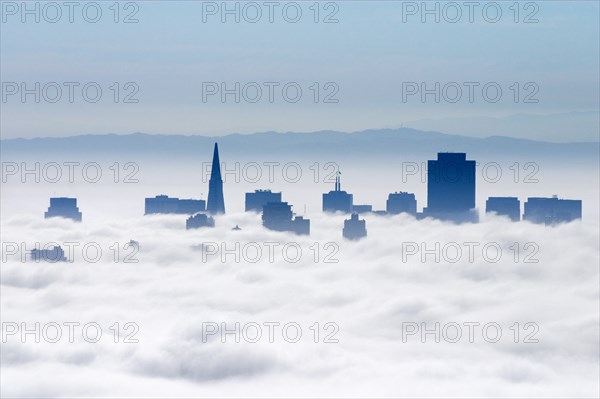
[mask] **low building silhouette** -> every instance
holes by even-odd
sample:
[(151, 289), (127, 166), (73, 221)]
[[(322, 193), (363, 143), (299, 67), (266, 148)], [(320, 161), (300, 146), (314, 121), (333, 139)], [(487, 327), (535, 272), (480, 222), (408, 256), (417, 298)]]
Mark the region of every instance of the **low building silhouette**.
[(310, 233), (310, 220), (308, 219), (304, 219), (304, 217), (300, 216), (296, 216), (291, 222), (291, 226), (290, 231), (291, 231), (299, 235), (309, 235)]
[(71, 219), (78, 222), (82, 222), (82, 214), (77, 206), (77, 199), (75, 198), (57, 197), (59, 198), (50, 198), (50, 206), (45, 214), (44, 213), (45, 218), (57, 217), (61, 217)]
[(35, 249), (31, 250), (30, 256), (33, 261), (61, 262), (66, 262), (67, 260), (64, 254), (64, 250), (59, 246), (54, 246), (48, 249)]
[(255, 190), (254, 192), (250, 192), (245, 194), (245, 212), (251, 211), (262, 212), (263, 206), (270, 202), (281, 202), (282, 195), (281, 192), (275, 193), (270, 190)]
[(145, 198), (145, 215), (154, 214), (187, 214), (192, 215), (198, 212), (204, 212), (206, 209), (206, 203), (204, 200), (188, 199), (182, 199), (170, 197), (166, 195), (159, 195), (153, 198)]
[(310, 220), (299, 217), (294, 217), (291, 207), (287, 202), (271, 202), (266, 204), (263, 208), (262, 216), (263, 226), (269, 229), (277, 231), (288, 231), (303, 235), (308, 235), (310, 232)]
[(388, 214), (394, 214), (407, 213), (412, 215), (416, 215), (417, 211), (417, 202), (414, 193), (400, 192), (396, 192), (394, 193), (390, 193), (386, 202), (386, 210)]
[(341, 190), (340, 174), (339, 171), (336, 177), (334, 190), (323, 194), (323, 199), (322, 208), (324, 212), (334, 212), (338, 211), (347, 213), (351, 213), (353, 208), (353, 195)]
[(205, 214), (201, 213), (197, 213), (186, 220), (186, 228), (187, 230), (200, 228), (205, 227), (214, 227), (215, 223), (214, 218)]
[(364, 219), (360, 220), (357, 213), (352, 213), (351, 218), (344, 221), (344, 225), (342, 233), (344, 238), (354, 240), (359, 239), (367, 235), (366, 225), (366, 221)]
[(369, 213), (373, 211), (372, 209), (372, 205), (369, 205), (365, 204), (363, 205), (353, 205), (352, 210), (352, 212), (360, 214), (365, 213)]
[(520, 221), (520, 200), (516, 197), (489, 197), (486, 201), (486, 213), (495, 213), (500, 216), (506, 216), (513, 221)]
[(524, 210), (523, 219), (535, 223), (554, 224), (568, 222), (582, 218), (582, 200), (575, 200), (559, 199), (556, 195), (550, 198), (534, 197), (528, 198), (524, 205)]

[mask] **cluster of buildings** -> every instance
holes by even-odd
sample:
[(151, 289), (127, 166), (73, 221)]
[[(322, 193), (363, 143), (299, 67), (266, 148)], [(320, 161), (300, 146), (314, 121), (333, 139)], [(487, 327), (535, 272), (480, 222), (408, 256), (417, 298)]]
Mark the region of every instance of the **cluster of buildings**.
[[(366, 221), (359, 218), (359, 214), (372, 213), (382, 215), (409, 214), (419, 219), (428, 217), (460, 223), (479, 221), (475, 198), (476, 192), (476, 164), (474, 160), (466, 160), (466, 153), (438, 153), (437, 160), (428, 160), (427, 179), (427, 205), (422, 212), (417, 212), (417, 201), (414, 193), (396, 192), (388, 194), (386, 209), (373, 211), (373, 207), (367, 204), (355, 205), (353, 195), (341, 189), (341, 173), (337, 173), (334, 189), (322, 195), (322, 211), (327, 212), (339, 212), (349, 214), (350, 218), (344, 221), (343, 236), (349, 239), (358, 239), (367, 235)], [(145, 199), (145, 215), (158, 214), (183, 214), (190, 215), (186, 222), (186, 230), (204, 227), (214, 227), (215, 221), (212, 215), (225, 213), (225, 209), (218, 146), (215, 142), (209, 188), (208, 200), (174, 198), (163, 195)], [(245, 212), (261, 212), (263, 227), (277, 231), (288, 231), (303, 235), (310, 235), (310, 220), (295, 215), (290, 204), (282, 200), (282, 193), (269, 190), (256, 190), (245, 195)], [(554, 224), (573, 221), (582, 218), (582, 201), (561, 199), (555, 196), (548, 198), (529, 198), (524, 204), (523, 220), (537, 223)], [(513, 221), (521, 221), (521, 203), (517, 197), (489, 197), (486, 202), (486, 213), (493, 213), (507, 217)], [(58, 216), (81, 222), (82, 216), (75, 198), (51, 198), (46, 218)]]
[[(406, 213), (421, 219), (428, 217), (456, 222), (477, 222), (479, 218), (476, 206), (476, 161), (466, 159), (466, 153), (438, 153), (437, 160), (428, 160), (427, 179), (427, 205), (422, 212), (417, 212), (417, 201), (414, 193), (396, 192), (388, 194), (385, 210), (372, 211), (372, 205), (353, 205), (353, 195), (341, 189), (339, 174), (336, 178), (334, 190), (323, 194), (323, 212), (361, 213), (372, 212), (379, 215)], [(554, 224), (573, 221), (582, 218), (582, 201), (562, 199), (555, 196), (548, 198), (529, 197), (524, 206), (523, 219), (535, 223)], [(513, 221), (521, 221), (521, 201), (516, 197), (489, 197), (486, 202), (486, 213), (494, 213), (508, 218)]]
[(438, 160), (428, 160), (427, 179), (428, 188), (427, 205), (421, 213), (417, 212), (417, 201), (414, 193), (402, 192), (395, 192), (388, 195), (385, 210), (372, 211), (372, 205), (353, 205), (353, 195), (341, 189), (339, 173), (336, 179), (334, 190), (323, 194), (323, 212), (330, 212), (360, 213), (371, 212), (381, 215), (407, 213), (421, 219), (427, 217), (458, 222), (475, 222), (479, 219), (475, 205), (475, 161), (466, 159), (466, 153), (438, 153)]
[(186, 221), (186, 229), (194, 229), (204, 227), (214, 227), (215, 223), (214, 218), (209, 214), (216, 214), (225, 213), (225, 209), (223, 191), (223, 184), (220, 167), (220, 162), (217, 142), (214, 146), (211, 176), (209, 182), (209, 186), (208, 205), (205, 200), (195, 199), (182, 199), (169, 197), (165, 195), (159, 195), (153, 198), (145, 198), (145, 215), (156, 214), (184, 214), (191, 215)]
[(30, 256), (33, 261), (60, 262), (66, 262), (67, 260), (63, 249), (59, 246), (51, 246), (53, 247), (43, 249), (35, 248), (30, 251)]

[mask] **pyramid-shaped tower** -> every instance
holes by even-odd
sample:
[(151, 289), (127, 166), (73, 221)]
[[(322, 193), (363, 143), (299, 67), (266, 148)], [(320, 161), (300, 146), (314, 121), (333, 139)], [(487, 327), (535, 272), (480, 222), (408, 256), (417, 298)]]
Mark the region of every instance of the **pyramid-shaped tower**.
[(207, 211), (212, 214), (225, 213), (223, 190), (223, 183), (221, 175), (220, 164), (218, 149), (218, 144), (215, 142), (211, 173), (209, 184)]

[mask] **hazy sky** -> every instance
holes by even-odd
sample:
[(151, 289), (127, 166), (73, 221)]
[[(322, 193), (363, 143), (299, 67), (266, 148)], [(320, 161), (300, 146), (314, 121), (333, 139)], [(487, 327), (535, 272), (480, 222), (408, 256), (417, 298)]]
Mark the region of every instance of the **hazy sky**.
[[(439, 23), (435, 14), (422, 13), (423, 2), (319, 2), (276, 2), (271, 13), (265, 3), (229, 2), (226, 7), (239, 10), (239, 24), (234, 14), (224, 14), (221, 2), (172, 2), (148, 1), (120, 3), (118, 17), (112, 2), (82, 3), (74, 9), (70, 23), (69, 8), (60, 3), (60, 18), (55, 7), (33, 2), (27, 3), (30, 10), (39, 7), (39, 24), (35, 14), (23, 13), (22, 2), (3, 2), (1, 27), (2, 137), (60, 136), (87, 133), (130, 133), (138, 130), (150, 133), (219, 134), (270, 130), (295, 131), (334, 129), (348, 131), (380, 127), (392, 127), (420, 119), (510, 115), (520, 113), (543, 114), (598, 110), (599, 60), (598, 2), (591, 1), (519, 2), (479, 3), (471, 10), (462, 3), (428, 2), (429, 9), (439, 8)], [(223, 102), (220, 93), (223, 81), (230, 90), (239, 82), (240, 103), (235, 103), (235, 94), (228, 94)], [(439, 81), (439, 104), (432, 93), (421, 99), (422, 82), (432, 90)], [(34, 91), (39, 81), (40, 104), (35, 102), (35, 93), (21, 97), (23, 87)], [(93, 102), (97, 86), (103, 91), (97, 102)], [(297, 102), (292, 102), (298, 87), (303, 91)], [(72, 103), (67, 82), (74, 82)], [(92, 24), (98, 9), (102, 12), (98, 22)], [(128, 94), (138, 103), (125, 103)], [(273, 101), (269, 102), (269, 87), (273, 87)], [(87, 88), (87, 99), (82, 92), (83, 86), (92, 82)], [(137, 19), (138, 23), (124, 23), (124, 19)], [(56, 87), (61, 87), (62, 95), (57, 97)], [(208, 96), (207, 89), (220, 91)], [(463, 94), (457, 101), (457, 87)], [(289, 100), (284, 99), (284, 85)]]

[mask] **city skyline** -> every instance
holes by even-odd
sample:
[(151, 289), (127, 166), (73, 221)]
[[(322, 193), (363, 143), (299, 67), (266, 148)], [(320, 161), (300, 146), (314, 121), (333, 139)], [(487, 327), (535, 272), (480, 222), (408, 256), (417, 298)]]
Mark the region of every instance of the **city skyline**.
[(13, 398), (466, 398), (600, 398), (600, 187), (600, 0), (468, 1), (434, 0), (262, 1), (148, 0), (78, 1), (0, 0), (0, 315), (0, 397)]
[[(353, 194), (341, 189), (341, 171), (335, 171), (334, 189), (322, 195), (322, 213), (335, 212), (353, 214), (344, 227), (344, 235), (353, 238), (367, 235), (363, 221), (357, 219), (357, 213), (383, 215), (405, 213), (420, 219), (429, 217), (459, 223), (479, 221), (479, 212), (476, 206), (476, 160), (466, 160), (466, 153), (454, 152), (438, 152), (436, 160), (427, 160), (427, 205), (422, 212), (417, 212), (417, 203), (414, 193), (402, 192), (393, 192), (388, 195), (385, 210), (373, 210), (373, 206), (368, 204), (354, 205)], [(145, 215), (156, 214), (191, 214), (186, 223), (186, 229), (204, 227), (214, 227), (215, 223), (214, 219), (202, 213), (215, 214), (225, 214), (223, 187), (223, 182), (217, 141), (215, 142), (210, 173), (208, 204), (203, 200), (171, 198), (165, 195), (145, 199)], [(282, 202), (282, 192), (275, 193), (268, 189), (258, 189), (245, 195), (245, 211), (257, 211), (262, 213), (263, 225), (270, 229), (281, 231), (292, 231), (298, 234), (310, 234), (310, 220), (295, 215), (288, 202)], [(528, 197), (524, 205), (523, 220), (550, 225), (582, 219), (582, 200), (560, 199), (554, 195), (548, 198)], [(521, 221), (520, 200), (516, 197), (489, 197), (486, 202), (485, 212), (507, 217), (512, 221)], [(50, 198), (51, 205), (44, 218), (59, 216), (81, 221), (82, 214), (77, 207), (76, 198)]]

